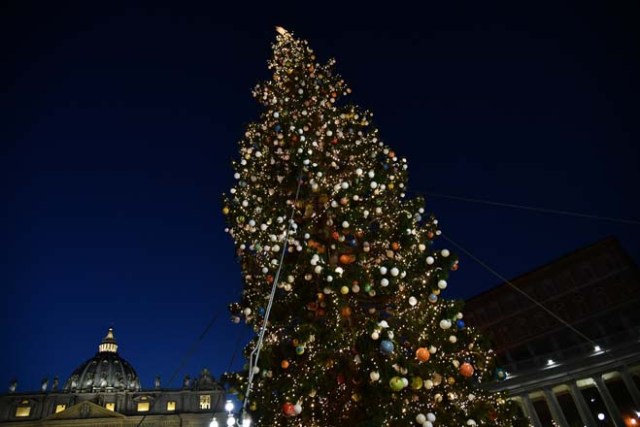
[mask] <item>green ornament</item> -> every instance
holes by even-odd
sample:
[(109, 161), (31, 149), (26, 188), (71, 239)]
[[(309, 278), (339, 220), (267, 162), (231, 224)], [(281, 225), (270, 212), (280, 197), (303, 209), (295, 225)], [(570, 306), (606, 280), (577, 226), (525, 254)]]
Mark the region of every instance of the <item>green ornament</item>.
[(404, 387), (404, 383), (401, 377), (395, 376), (389, 381), (389, 385), (392, 391), (396, 392), (401, 391)]
[(423, 381), (421, 377), (417, 376), (413, 378), (412, 377), (411, 383), (411, 385), (410, 383), (412, 389), (417, 390), (421, 389), (423, 385)]
[(366, 292), (370, 292), (372, 287), (370, 283), (368, 283), (364, 285), (363, 290)]
[(299, 355), (300, 355), (304, 354), (305, 350), (305, 347), (302, 345), (300, 345), (296, 347), (296, 354)]

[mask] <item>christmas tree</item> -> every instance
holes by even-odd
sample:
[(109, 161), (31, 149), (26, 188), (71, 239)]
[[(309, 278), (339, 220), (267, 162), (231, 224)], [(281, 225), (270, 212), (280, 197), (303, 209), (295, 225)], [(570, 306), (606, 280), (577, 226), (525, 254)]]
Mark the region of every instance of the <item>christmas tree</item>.
[[(434, 241), (440, 233), (437, 218), (424, 212), (424, 199), (406, 197), (408, 163), (385, 144), (373, 124), (371, 112), (339, 101), (352, 91), (334, 70), (335, 60), (320, 64), (308, 43), (279, 28), (270, 63), (273, 79), (255, 87), (253, 95), (265, 108), (258, 122), (249, 125), (240, 143), (240, 159), (234, 162), (236, 184), (223, 198), (229, 233), (234, 239), (245, 285), (240, 302), (231, 305), (234, 320), (251, 324), (258, 336), (248, 344), (244, 354), (249, 358), (260, 341), (258, 364), (241, 373), (227, 374), (227, 379), (258, 426), (393, 426), (514, 425), (513, 406), (501, 395), (484, 391), (479, 385), (495, 376), (494, 356), (474, 329), (464, 324), (460, 303), (441, 299), (450, 271), (458, 268), (457, 258), (446, 249), (435, 249)], [(261, 330), (265, 316), (269, 316), (265, 330)]]

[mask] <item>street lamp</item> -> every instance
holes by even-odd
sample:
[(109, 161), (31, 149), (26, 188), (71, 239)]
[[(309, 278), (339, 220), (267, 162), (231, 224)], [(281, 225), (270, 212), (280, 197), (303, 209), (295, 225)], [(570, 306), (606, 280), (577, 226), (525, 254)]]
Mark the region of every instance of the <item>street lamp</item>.
[[(241, 421), (235, 418), (232, 412), (233, 412), (235, 406), (231, 400), (227, 400), (225, 404), (224, 408), (227, 412), (227, 416), (226, 425), (229, 427), (251, 427), (251, 420), (248, 415), (244, 414)], [(214, 417), (210, 423), (208, 427), (220, 427), (218, 422)]]

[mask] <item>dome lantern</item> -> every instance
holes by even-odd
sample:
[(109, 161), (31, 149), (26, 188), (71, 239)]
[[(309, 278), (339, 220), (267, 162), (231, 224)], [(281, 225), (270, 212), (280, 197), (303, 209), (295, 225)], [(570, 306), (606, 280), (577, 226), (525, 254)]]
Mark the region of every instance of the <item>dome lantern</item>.
[(117, 353), (118, 346), (113, 333), (113, 328), (111, 327), (107, 330), (107, 335), (103, 338), (102, 342), (99, 346), (99, 352), (101, 353), (106, 352), (110, 352)]

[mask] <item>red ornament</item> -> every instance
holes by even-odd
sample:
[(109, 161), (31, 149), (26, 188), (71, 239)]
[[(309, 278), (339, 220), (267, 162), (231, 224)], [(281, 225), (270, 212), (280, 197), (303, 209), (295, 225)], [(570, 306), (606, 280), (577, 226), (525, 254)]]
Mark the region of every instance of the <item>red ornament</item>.
[(467, 377), (467, 378), (472, 376), (474, 372), (474, 370), (473, 366), (469, 363), (466, 362), (461, 365), (460, 366), (459, 371), (462, 376)]
[(295, 406), (294, 404), (290, 402), (287, 402), (283, 404), (283, 411), (286, 416), (290, 417), (295, 416)]
[(337, 383), (340, 384), (344, 384), (345, 380), (344, 374), (340, 373), (337, 376)]
[(416, 356), (419, 361), (424, 362), (428, 361), (430, 357), (430, 353), (428, 349), (423, 347), (421, 347), (416, 350)]

